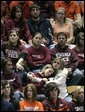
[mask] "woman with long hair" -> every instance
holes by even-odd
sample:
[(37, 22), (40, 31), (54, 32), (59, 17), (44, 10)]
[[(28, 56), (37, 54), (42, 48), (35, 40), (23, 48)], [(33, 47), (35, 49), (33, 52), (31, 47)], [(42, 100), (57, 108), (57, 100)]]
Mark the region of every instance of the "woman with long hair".
[(11, 15), (11, 19), (10, 19), (5, 23), (6, 35), (8, 35), (9, 31), (13, 29), (17, 30), (19, 33), (21, 41), (21, 42), (25, 41), (23, 42), (31, 44), (31, 37), (28, 25), (27, 25), (23, 15), (23, 11), (21, 6), (20, 5), (16, 5), (12, 7), (11, 13), (10, 17)]

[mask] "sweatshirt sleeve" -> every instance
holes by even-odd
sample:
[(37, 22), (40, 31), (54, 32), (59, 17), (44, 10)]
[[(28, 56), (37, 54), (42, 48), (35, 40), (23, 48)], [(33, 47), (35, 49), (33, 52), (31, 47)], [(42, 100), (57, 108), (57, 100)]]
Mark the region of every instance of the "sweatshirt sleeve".
[(32, 36), (31, 36), (29, 28), (27, 24), (26, 25), (25, 33), (25, 37), (26, 37), (28, 41), (32, 39)]
[(16, 87), (15, 91), (19, 90), (20, 92), (22, 89), (22, 84), (19, 76), (16, 74), (16, 85), (15, 83)]
[(72, 55), (70, 61), (71, 59), (71, 65), (69, 65), (70, 69), (71, 67), (73, 71), (74, 70), (77, 68), (79, 62), (78, 61), (78, 57), (76, 53), (72, 50)]
[(36, 65), (38, 64), (34, 63), (33, 62), (31, 54), (32, 48), (31, 46), (28, 50), (28, 53), (26, 57), (29, 65), (31, 67), (36, 67)]

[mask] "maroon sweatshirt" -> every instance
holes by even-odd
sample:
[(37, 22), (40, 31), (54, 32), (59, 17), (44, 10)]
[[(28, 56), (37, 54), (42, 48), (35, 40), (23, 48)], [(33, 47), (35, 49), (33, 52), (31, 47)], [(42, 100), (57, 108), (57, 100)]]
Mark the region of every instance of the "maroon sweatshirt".
[(66, 47), (62, 49), (58, 44), (51, 50), (51, 55), (53, 60), (55, 57), (60, 58), (62, 58), (64, 61), (65, 67), (69, 68), (69, 67), (73, 69), (71, 70), (75, 70), (77, 68), (78, 64), (78, 58), (77, 54), (71, 49), (67, 47), (69, 46), (64, 46)]
[(22, 84), (20, 78), (16, 73), (6, 74), (2, 73), (1, 78), (1, 80), (8, 80), (9, 83), (12, 84), (13, 87), (15, 91), (19, 90), (20, 92), (22, 89)]
[(25, 40), (23, 41), (28, 40), (26, 41), (31, 40), (32, 37), (31, 36), (29, 28), (27, 24), (25, 26), (25, 31), (23, 33), (20, 29), (20, 27), (19, 23), (12, 19), (9, 19), (5, 24), (5, 29), (7, 34), (8, 36), (8, 34), (11, 29), (15, 29), (19, 32), (20, 38), (21, 39)]
[(78, 60), (79, 62), (78, 67), (80, 70), (84, 70), (84, 51), (78, 51), (76, 46), (73, 50), (74, 50), (74, 51), (78, 56)]
[(50, 98), (46, 98), (42, 103), (45, 111), (70, 111), (69, 103), (67, 101), (63, 99), (58, 98), (56, 102), (54, 103)]
[(3, 52), (5, 56), (6, 57), (7, 57), (11, 58), (14, 64), (16, 64), (16, 63), (19, 59), (22, 53), (27, 52), (25, 47), (23, 45), (17, 46), (19, 45), (15, 46), (12, 46), (10, 45), (6, 42), (4, 42), (3, 44), (2, 42), (1, 49)]
[(35, 67), (40, 64), (47, 64), (51, 62), (51, 57), (50, 52), (48, 48), (44, 46), (41, 46), (37, 49), (35, 49), (32, 45), (28, 50), (27, 59), (28, 63), (31, 68), (34, 67)]

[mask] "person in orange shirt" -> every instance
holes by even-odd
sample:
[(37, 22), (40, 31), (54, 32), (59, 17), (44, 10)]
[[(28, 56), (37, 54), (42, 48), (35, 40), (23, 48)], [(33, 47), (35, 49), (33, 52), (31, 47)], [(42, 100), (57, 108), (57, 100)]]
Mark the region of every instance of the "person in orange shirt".
[(52, 28), (53, 28), (54, 38), (54, 42), (58, 43), (57, 42), (56, 35), (58, 35), (58, 33), (63, 32), (65, 32), (67, 35), (67, 44), (71, 44), (73, 40), (73, 26), (71, 22), (67, 21), (66, 12), (66, 11), (63, 7), (59, 7), (56, 13), (56, 16), (54, 17), (56, 17), (54, 22), (51, 22)]
[(55, 1), (54, 6), (55, 4), (55, 10), (57, 11), (58, 8), (61, 7), (65, 8), (67, 16), (69, 19), (74, 25), (78, 25), (81, 19), (80, 8), (77, 2), (78, 1)]
[(33, 2), (31, 1), (12, 1), (9, 6), (10, 8), (10, 13), (11, 11), (13, 6), (16, 5), (20, 5), (23, 9), (23, 11), (25, 19), (28, 19), (30, 15), (29, 12), (29, 6), (33, 4)]
[(24, 100), (23, 100), (19, 102), (20, 104), (20, 111), (44, 111), (44, 109), (42, 103), (38, 101), (35, 99), (37, 96), (37, 91), (36, 87), (32, 84), (28, 84), (25, 88), (24, 93), (24, 98), (25, 96)]

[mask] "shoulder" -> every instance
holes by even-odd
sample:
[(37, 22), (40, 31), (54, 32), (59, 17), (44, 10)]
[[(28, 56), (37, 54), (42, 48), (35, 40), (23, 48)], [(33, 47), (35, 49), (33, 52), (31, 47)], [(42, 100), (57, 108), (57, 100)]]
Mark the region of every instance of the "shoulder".
[(60, 102), (63, 104), (68, 105), (69, 104), (65, 99), (57, 98), (59, 99), (59, 103)]
[(42, 106), (42, 103), (38, 101), (35, 102), (39, 105)]
[(23, 100), (18, 103), (21, 105), (25, 103), (25, 100)]

